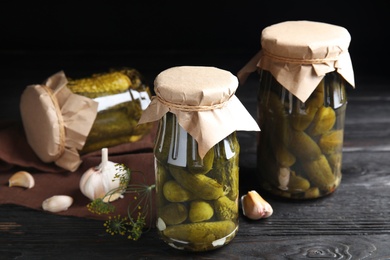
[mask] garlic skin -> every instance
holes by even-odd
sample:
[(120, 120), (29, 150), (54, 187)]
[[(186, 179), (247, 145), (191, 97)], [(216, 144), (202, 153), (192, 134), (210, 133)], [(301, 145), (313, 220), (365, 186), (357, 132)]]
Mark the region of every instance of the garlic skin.
[(120, 184), (120, 179), (115, 177), (116, 174), (125, 174), (124, 169), (122, 172), (118, 172), (118, 167), (116, 167), (117, 164), (108, 160), (108, 152), (107, 148), (102, 148), (102, 158), (101, 163), (97, 167), (93, 167), (87, 170), (82, 176), (80, 180), (79, 187), (82, 193), (91, 200), (99, 198), (104, 198), (104, 201), (113, 201), (121, 197), (122, 197), (122, 192), (118, 192), (106, 197), (107, 193), (117, 188), (119, 188)]
[(13, 187), (15, 186), (27, 188), (29, 189), (34, 187), (35, 185), (35, 181), (33, 177), (29, 172), (23, 171), (18, 171), (11, 176), (9, 180), (9, 187)]
[(243, 213), (245, 216), (251, 219), (256, 220), (263, 218), (267, 218), (271, 216), (273, 214), (273, 210), (270, 204), (266, 201), (254, 190), (250, 191), (241, 197), (241, 202)]
[(69, 196), (65, 195), (55, 195), (43, 201), (42, 206), (43, 210), (48, 211), (55, 213), (63, 211), (66, 211), (73, 203), (73, 198)]

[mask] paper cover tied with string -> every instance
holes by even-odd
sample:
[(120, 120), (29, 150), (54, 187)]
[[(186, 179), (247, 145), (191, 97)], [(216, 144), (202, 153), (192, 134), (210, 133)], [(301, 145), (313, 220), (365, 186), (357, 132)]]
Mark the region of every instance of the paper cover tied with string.
[(43, 84), (28, 85), (23, 92), (20, 101), (20, 109), (23, 125), (28, 143), (37, 155), (43, 162), (48, 163), (54, 162), (57, 165), (65, 169), (73, 172), (78, 168), (81, 163), (80, 157), (78, 152), (83, 146), (94, 122), (97, 112), (98, 103), (92, 99), (72, 93), (66, 86), (68, 82), (64, 73), (61, 71), (49, 77)]
[(343, 27), (331, 24), (302, 20), (304, 21), (289, 21), (283, 22), (266, 27), (262, 32), (261, 37), (261, 49), (238, 73), (238, 77), (242, 85), (249, 74), (259, 69), (269, 71), (278, 82), (290, 92), (303, 102), (305, 102), (327, 73), (335, 71), (341, 75), (351, 86), (354, 86), (354, 74), (351, 59), (348, 50), (351, 39), (349, 32)]
[(237, 130), (250, 131), (260, 131), (259, 126), (236, 96), (235, 92), (238, 86), (238, 81), (237, 77), (225, 70), (213, 67), (201, 66), (178, 66), (162, 71), (156, 78), (154, 82), (154, 88), (156, 95), (152, 97), (152, 101), (142, 115), (139, 121), (139, 124), (160, 120), (168, 111), (175, 114), (179, 124), (186, 131), (198, 142), (199, 152), (199, 156), (203, 158), (207, 151), (228, 135)]

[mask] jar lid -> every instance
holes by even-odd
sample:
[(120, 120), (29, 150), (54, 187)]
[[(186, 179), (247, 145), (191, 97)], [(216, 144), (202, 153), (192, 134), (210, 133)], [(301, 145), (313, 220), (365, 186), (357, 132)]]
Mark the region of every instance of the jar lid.
[(235, 92), (238, 86), (238, 78), (228, 71), (213, 67), (203, 66), (178, 66), (162, 71), (156, 78), (154, 82), (154, 88), (156, 95), (152, 97), (152, 101), (142, 115), (139, 124), (156, 121), (163, 117), (167, 112), (171, 112), (175, 114), (178, 120), (179, 125), (185, 129), (198, 143), (199, 147), (199, 154), (202, 158), (211, 147), (236, 130), (255, 131), (260, 131), (257, 123), (245, 108), (236, 96)]
[(57, 165), (65, 169), (73, 172), (78, 168), (81, 163), (80, 156), (78, 152), (84, 146), (86, 139), (96, 117), (98, 103), (89, 98), (80, 95), (74, 94), (66, 87), (67, 83), (66, 77), (63, 70), (49, 77), (43, 84), (28, 85), (22, 93), (20, 103), (20, 108), (23, 125), (27, 140), (29, 144), (36, 154), (43, 162), (48, 163), (54, 162)]
[(348, 49), (351, 39), (349, 32), (343, 27), (326, 23), (309, 21), (286, 21), (266, 27), (262, 32), (261, 37), (261, 42), (262, 50), (257, 54), (253, 60), (258, 68), (265, 70), (270, 71), (276, 80), (303, 102), (307, 99), (326, 74), (333, 71), (337, 71), (350, 85), (354, 87), (354, 74)]

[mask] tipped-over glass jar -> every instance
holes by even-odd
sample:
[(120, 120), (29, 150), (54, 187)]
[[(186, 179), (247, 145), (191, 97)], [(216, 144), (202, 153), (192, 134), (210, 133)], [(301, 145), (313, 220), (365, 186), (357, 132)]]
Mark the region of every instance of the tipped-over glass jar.
[(230, 242), (237, 235), (239, 208), (238, 202), (239, 190), (239, 152), (240, 148), (236, 135), (236, 130), (258, 131), (259, 127), (234, 94), (238, 84), (237, 78), (229, 72), (213, 67), (181, 66), (168, 69), (160, 73), (155, 80), (155, 91), (156, 95), (140, 119), (140, 123), (159, 120), (159, 126), (154, 149), (155, 160), (157, 220), (156, 225), (160, 236), (166, 243), (175, 248), (193, 251), (204, 251), (218, 248)]
[(98, 111), (93, 125), (89, 133), (86, 141), (80, 153), (83, 154), (99, 150), (106, 147), (110, 147), (124, 143), (133, 142), (137, 141), (150, 132), (153, 124), (145, 124), (141, 126), (136, 125), (141, 116), (143, 110), (149, 105), (151, 94), (149, 88), (140, 72), (133, 68), (122, 68), (120, 69), (112, 69), (107, 72), (92, 75), (89, 77), (76, 79), (68, 78), (68, 87), (72, 92), (92, 99), (98, 103)]
[(346, 90), (345, 86), (349, 85), (354, 86), (354, 77), (348, 49), (350, 38), (348, 31), (342, 27), (323, 23), (304, 21), (293, 21), (276, 24), (264, 29), (261, 36), (262, 49), (254, 59), (260, 76), (260, 87), (258, 93), (258, 122), (261, 129), (257, 143), (257, 164), (260, 183), (264, 189), (279, 196), (295, 199), (308, 199), (321, 197), (334, 192), (340, 184), (341, 178), (342, 154), (345, 113), (347, 102)]

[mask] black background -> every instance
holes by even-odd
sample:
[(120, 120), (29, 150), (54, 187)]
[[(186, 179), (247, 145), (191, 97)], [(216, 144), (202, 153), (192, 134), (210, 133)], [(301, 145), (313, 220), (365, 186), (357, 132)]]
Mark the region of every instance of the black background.
[(357, 2), (333, 1), (250, 1), (246, 0), (236, 1), (152, 1), (148, 0), (138, 1), (110, 1), (4, 1), (0, 12), (0, 55), (6, 55), (8, 64), (1, 63), (8, 71), (16, 71), (24, 66), (23, 62), (12, 62), (12, 55), (19, 56), (26, 53), (55, 53), (61, 51), (102, 52), (130, 52), (147, 53), (191, 51), (209, 53), (225, 51), (245, 55), (244, 59), (248, 59), (260, 49), (260, 36), (263, 28), (272, 24), (289, 20), (310, 20), (330, 23), (345, 27), (352, 36), (350, 51), (357, 82), (367, 74), (375, 81), (387, 77), (389, 56), (387, 36), (389, 32), (390, 4), (383, 1), (361, 1)]

